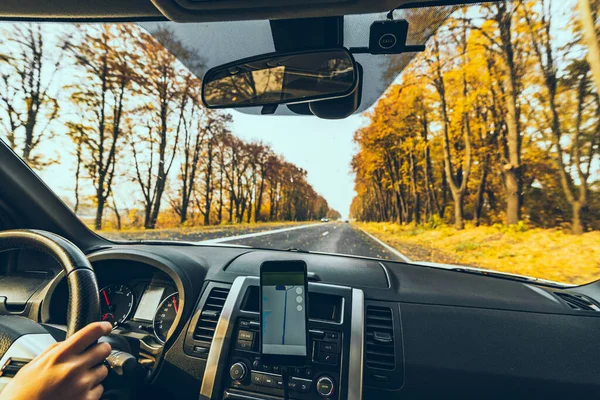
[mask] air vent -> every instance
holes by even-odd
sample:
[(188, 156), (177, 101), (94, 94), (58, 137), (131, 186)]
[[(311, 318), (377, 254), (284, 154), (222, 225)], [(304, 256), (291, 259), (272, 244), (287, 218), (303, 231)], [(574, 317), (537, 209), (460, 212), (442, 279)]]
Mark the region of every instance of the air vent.
[(395, 370), (395, 364), (394, 325), (392, 310), (387, 307), (374, 306), (370, 305), (366, 307), (366, 331), (365, 354), (365, 362), (368, 368), (386, 370)]
[(210, 293), (205, 302), (203, 308), (193, 335), (194, 340), (212, 343), (213, 338), (218, 321), (229, 291), (227, 288), (213, 288)]
[(574, 310), (581, 311), (593, 311), (597, 312), (600, 311), (600, 306), (593, 301), (589, 298), (585, 296), (562, 292), (554, 292), (559, 297), (570, 307)]

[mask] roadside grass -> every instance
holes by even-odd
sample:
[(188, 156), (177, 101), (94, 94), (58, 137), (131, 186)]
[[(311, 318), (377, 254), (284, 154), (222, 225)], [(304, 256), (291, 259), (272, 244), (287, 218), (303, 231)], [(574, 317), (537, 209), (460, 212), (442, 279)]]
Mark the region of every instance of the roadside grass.
[[(143, 240), (147, 239), (158, 240), (181, 240), (185, 241), (187, 237), (194, 237), (198, 235), (213, 233), (222, 232), (228, 236), (236, 236), (238, 232), (251, 233), (264, 230), (280, 228), (311, 223), (316, 221), (302, 222), (278, 221), (280, 222), (265, 222), (215, 225), (199, 226), (185, 226), (170, 228), (147, 229), (141, 228), (129, 227), (119, 230), (111, 227), (95, 232), (104, 237), (105, 236), (110, 239), (138, 239)], [(93, 229), (93, 225), (88, 225), (89, 229)]]
[(442, 225), (435, 228), (387, 223), (355, 223), (357, 227), (374, 235), (413, 260), (472, 266), (529, 276), (570, 284), (581, 284), (600, 279), (600, 231), (588, 232), (582, 235), (573, 235), (557, 229), (527, 228), (524, 224), (509, 228), (500, 225), (475, 227), (469, 224), (463, 231), (456, 231), (452, 226)]

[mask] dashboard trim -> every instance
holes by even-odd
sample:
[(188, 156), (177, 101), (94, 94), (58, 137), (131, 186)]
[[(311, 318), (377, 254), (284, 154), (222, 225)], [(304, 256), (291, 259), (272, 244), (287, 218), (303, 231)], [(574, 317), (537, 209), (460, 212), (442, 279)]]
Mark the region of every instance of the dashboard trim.
[(352, 288), (352, 304), (350, 344), (349, 363), (348, 396), (348, 400), (358, 400), (362, 399), (363, 376), (364, 336), (364, 294), (362, 290)]
[(218, 322), (216, 327), (214, 336), (207, 359), (206, 366), (200, 392), (200, 399), (210, 399), (212, 398), (219, 366), (221, 362), (221, 357), (225, 357), (226, 348), (226, 344), (230, 335), (230, 330), (231, 318), (236, 305), (243, 292), (245, 285), (246, 277), (238, 277), (234, 281), (224, 305)]

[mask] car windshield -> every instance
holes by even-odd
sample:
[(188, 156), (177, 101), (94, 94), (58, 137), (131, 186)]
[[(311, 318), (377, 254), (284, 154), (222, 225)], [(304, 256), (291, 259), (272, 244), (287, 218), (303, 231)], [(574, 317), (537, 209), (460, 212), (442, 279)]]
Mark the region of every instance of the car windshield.
[[(207, 69), (234, 60), (275, 50), (269, 21), (183, 24), (168, 22), (93, 24), (3, 22), (0, 26), (0, 139), (11, 147), (92, 231), (114, 241), (160, 240), (340, 254), (431, 265), (471, 272), (495, 271), (569, 284), (587, 283), (600, 278), (600, 167), (598, 151), (600, 144), (600, 80), (598, 0), (522, 1), (396, 11), (392, 17), (409, 21), (408, 45), (426, 44), (425, 52), (388, 55), (355, 54), (364, 71), (362, 104), (353, 116), (338, 121), (294, 114), (293, 109), (280, 105), (275, 115), (261, 116), (260, 109), (208, 110), (201, 101), (202, 78)], [(344, 16), (344, 48), (367, 47), (370, 23), (387, 18), (385, 14)]]

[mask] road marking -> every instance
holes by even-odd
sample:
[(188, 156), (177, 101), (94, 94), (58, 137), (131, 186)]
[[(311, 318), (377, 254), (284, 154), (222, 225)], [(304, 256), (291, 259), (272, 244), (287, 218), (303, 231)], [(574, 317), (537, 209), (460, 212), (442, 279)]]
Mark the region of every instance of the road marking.
[(316, 224), (303, 225), (266, 231), (254, 233), (212, 239), (196, 242), (199, 244), (214, 244), (231, 241), (239, 240), (249, 238), (264, 236), (274, 234), (285, 232), (313, 227), (323, 225), (320, 223), (314, 223)]
[(323, 233), (322, 236), (327, 236), (329, 233), (329, 231), (327, 231)]
[(387, 250), (397, 256), (403, 261), (408, 262), (412, 262), (412, 260), (404, 255), (400, 252), (386, 243), (369, 233), (364, 230), (359, 228), (362, 232), (369, 236), (372, 239), (382, 246)]

